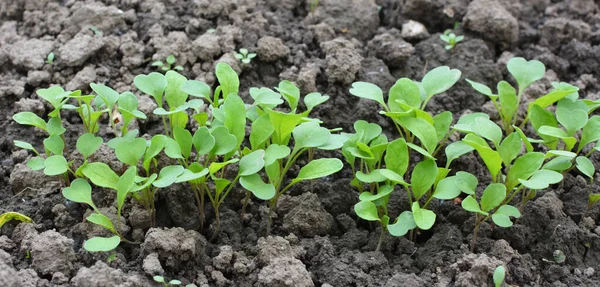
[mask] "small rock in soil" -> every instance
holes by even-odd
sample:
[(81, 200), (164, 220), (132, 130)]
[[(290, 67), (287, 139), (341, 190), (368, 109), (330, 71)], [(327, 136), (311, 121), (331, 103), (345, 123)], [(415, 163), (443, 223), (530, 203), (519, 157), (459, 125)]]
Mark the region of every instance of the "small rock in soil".
[(65, 64), (70, 67), (80, 66), (89, 58), (93, 55), (97, 53), (104, 45), (104, 41), (102, 37), (95, 36), (91, 36), (86, 34), (79, 34), (59, 48), (57, 56), (57, 60)]
[(374, 0), (321, 0), (314, 14), (314, 19), (311, 14), (307, 16), (307, 20), (319, 22), (323, 22), (334, 28), (337, 33), (344, 33), (352, 37), (363, 40), (371, 38), (375, 32), (379, 24), (378, 7)]
[(5, 45), (4, 50), (14, 66), (27, 70), (38, 70), (44, 66), (46, 57), (52, 50), (54, 45), (52, 41), (37, 39), (19, 40), (13, 44)]
[(90, 26), (95, 26), (101, 31), (107, 32), (111, 31), (120, 26), (124, 26), (124, 15), (123, 11), (114, 6), (106, 6), (100, 2), (79, 3), (75, 2), (76, 3), (73, 7), (74, 12), (67, 20), (63, 27), (68, 27), (74, 30), (77, 29), (86, 28)]
[(332, 27), (326, 24), (321, 22), (321, 23), (314, 25), (310, 25), (309, 27), (313, 32), (315, 38), (318, 44), (332, 40), (336, 38), (336, 34)]
[(3, 236), (0, 236), (0, 249), (7, 251), (9, 251), (15, 248), (16, 246), (12, 240), (5, 235), (1, 235)]
[(155, 283), (150, 280), (145, 276), (135, 273), (126, 274), (121, 270), (112, 268), (101, 261), (97, 261), (92, 267), (82, 267), (71, 281), (74, 287), (95, 287), (118, 286), (124, 286), (139, 287), (154, 286)]
[(15, 112), (32, 112), (36, 114), (41, 117), (44, 113), (45, 112), (45, 108), (43, 103), (41, 100), (35, 99), (25, 98), (21, 99), (15, 103)]
[(370, 55), (373, 55), (382, 60), (391, 68), (400, 67), (406, 64), (406, 62), (415, 51), (414, 47), (409, 43), (402, 39), (400, 31), (394, 28), (387, 30), (383, 30), (384, 32), (374, 37), (367, 45), (367, 50)]
[(27, 75), (27, 83), (32, 86), (37, 87), (41, 85), (43, 83), (47, 83), (49, 82), (51, 77), (50, 73), (46, 71), (30, 70)]
[(467, 287), (474, 286), (487, 286), (489, 278), (491, 277), (496, 267), (502, 265), (503, 262), (494, 258), (490, 258), (485, 254), (474, 254), (470, 253), (465, 255), (455, 263), (449, 267), (455, 274), (455, 286)]
[(35, 194), (42, 195), (51, 193), (59, 189), (61, 185), (59, 179), (52, 177), (44, 176), (41, 171), (33, 171), (23, 163), (15, 164), (13, 171), (11, 172), (9, 182), (12, 187), (14, 192), (17, 193), (22, 191), (27, 188), (31, 190), (35, 191)]
[(265, 237), (267, 238), (262, 237), (257, 241), (258, 254), (257, 258), (260, 265), (265, 266), (269, 264), (273, 261), (278, 258), (295, 258), (298, 252), (291, 247), (288, 241), (283, 238), (278, 236), (275, 237), (271, 236)]
[(231, 264), (233, 257), (233, 251), (232, 247), (228, 245), (225, 245), (220, 247), (220, 254), (213, 258), (213, 266), (217, 269), (223, 271), (227, 270), (231, 265)]
[(285, 57), (290, 54), (290, 50), (284, 43), (281, 39), (269, 36), (265, 36), (258, 40), (257, 47), (257, 52), (258, 56), (262, 61), (269, 62), (273, 62)]
[(192, 43), (192, 49), (198, 58), (203, 61), (212, 61), (216, 57), (221, 55), (222, 53), (220, 42), (220, 37), (214, 33), (209, 33), (207, 32), (196, 39)]
[(423, 40), (429, 37), (430, 37), (430, 35), (425, 26), (419, 22), (411, 20), (409, 20), (409, 21), (403, 24), (402, 27), (401, 32), (401, 36), (403, 39), (410, 40), (418, 41)]
[(12, 258), (10, 254), (0, 249), (0, 286), (8, 286), (31, 287), (36, 287), (38, 284), (39, 278), (34, 270), (30, 269), (24, 269), (17, 271), (13, 266)]
[(308, 63), (303, 67), (302, 67), (297, 77), (296, 81), (302, 94), (306, 94), (312, 92), (318, 92), (316, 82), (317, 75), (320, 73), (320, 65), (317, 63)]
[(258, 275), (258, 279), (257, 286), (272, 287), (270, 286), (281, 287), (312, 287), (314, 284), (309, 273), (306, 269), (305, 265), (299, 260), (294, 258), (277, 258), (268, 265), (261, 269)]
[(74, 241), (53, 230), (48, 230), (28, 240), (27, 239), (22, 242), (21, 248), (23, 252), (30, 251), (32, 262), (32, 268), (42, 275), (51, 275), (56, 272), (60, 272), (67, 275), (71, 274), (74, 268), (73, 263), (76, 258), (73, 248)]
[(591, 35), (591, 29), (588, 24), (580, 20), (574, 20), (562, 18), (554, 18), (545, 22), (541, 29), (541, 35), (540, 44), (549, 48), (555, 53), (559, 51), (561, 47), (567, 44), (574, 39), (580, 41), (585, 41)]
[(65, 88), (68, 90), (85, 90), (90, 83), (95, 83), (97, 75), (94, 65), (88, 65), (80, 71), (66, 84)]
[(215, 281), (216, 286), (220, 287), (231, 286), (231, 282), (224, 276), (222, 272), (217, 270), (213, 270), (211, 273), (211, 278), (214, 282)]
[(164, 271), (158, 258), (158, 254), (156, 253), (152, 253), (150, 254), (144, 258), (142, 267), (145, 273), (150, 276), (160, 275), (164, 275)]
[[(333, 218), (323, 207), (317, 195), (313, 193), (303, 193), (302, 195), (290, 198), (290, 202), (293, 208), (283, 216), (283, 227), (286, 231), (307, 237), (313, 237), (316, 235), (325, 235), (329, 233), (333, 223)], [(284, 205), (284, 202), (279, 205)]]
[(467, 12), (463, 20), (465, 27), (480, 34), (484, 38), (501, 44), (505, 48), (512, 47), (518, 41), (519, 35), (519, 28), (517, 19), (506, 10), (498, 0), (475, 0), (469, 4)]
[(431, 283), (426, 281), (425, 279), (419, 277), (413, 273), (409, 274), (401, 273), (396, 273), (388, 280), (385, 286), (388, 287), (422, 287), (431, 286)]
[(200, 234), (193, 230), (186, 230), (179, 228), (162, 229), (160, 228), (152, 228), (147, 232), (145, 241), (141, 246), (142, 250), (142, 254), (158, 253), (160, 259), (166, 267), (177, 268), (182, 264), (186, 262), (201, 262), (206, 260), (205, 247), (207, 243), (205, 238)]
[(327, 65), (326, 72), (329, 84), (339, 83), (347, 85), (354, 81), (361, 66), (362, 57), (356, 49), (355, 45), (352, 42), (342, 38), (336, 38), (336, 39), (322, 43), (320, 48), (325, 52)]
[(389, 69), (385, 62), (380, 59), (370, 57), (362, 60), (361, 63), (361, 68), (359, 72), (359, 80), (371, 83), (376, 85), (384, 91), (388, 91), (392, 87), (396, 80), (390, 73)]

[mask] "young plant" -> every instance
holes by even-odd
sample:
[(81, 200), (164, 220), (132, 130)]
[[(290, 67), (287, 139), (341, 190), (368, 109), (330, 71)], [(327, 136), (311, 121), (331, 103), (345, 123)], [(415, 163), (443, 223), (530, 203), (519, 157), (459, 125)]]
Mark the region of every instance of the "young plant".
[(157, 275), (153, 277), (153, 280), (158, 283), (161, 283), (164, 287), (175, 286), (181, 285), (182, 283), (181, 281), (173, 279), (168, 282), (166, 282), (163, 276), (161, 276)]
[(583, 174), (590, 179), (589, 186), (590, 187), (587, 207), (585, 211), (582, 216), (582, 219), (586, 217), (587, 214), (591, 209), (600, 199), (600, 194), (593, 193), (593, 186), (595, 174), (595, 168), (593, 164), (589, 158), (582, 156), (576, 157), (576, 166), (579, 171)]
[(18, 221), (31, 223), (32, 221), (33, 223), (32, 219), (27, 216), (17, 212), (7, 212), (0, 214), (0, 227), (1, 229), (3, 225), (12, 220), (16, 220)]
[(495, 287), (500, 287), (503, 283), (505, 279), (505, 267), (500, 265), (495, 268), (493, 275), (493, 280)]
[[(247, 110), (246, 115), (252, 122), (251, 131), (249, 136), (250, 146), (250, 151), (264, 150), (264, 166), (268, 181), (265, 183), (259, 174), (244, 175), (240, 179), (240, 183), (248, 192), (242, 210), (244, 214), (246, 204), (251, 193), (259, 199), (271, 201), (268, 218), (267, 233), (271, 230), (271, 214), (280, 196), (295, 185), (303, 181), (325, 177), (337, 172), (342, 169), (343, 165), (339, 159), (331, 158), (314, 159), (314, 149), (329, 150), (339, 149), (345, 140), (344, 136), (333, 134), (326, 128), (320, 126), (317, 119), (312, 119), (308, 117), (313, 108), (330, 98), (317, 93), (311, 93), (302, 98), (307, 110), (301, 113), (297, 112), (301, 97), (299, 89), (289, 81), (281, 81), (276, 92), (267, 88), (250, 88), (250, 95), (255, 101)], [(287, 173), (297, 162), (303, 154), (308, 154), (307, 162), (300, 170), (297, 177), (287, 183)], [(287, 113), (274, 110), (283, 103), (282, 96), (288, 105), (291, 112)], [(293, 142), (293, 148), (288, 147)]]
[(240, 48), (239, 53), (234, 54), (236, 55), (234, 56), (244, 64), (250, 64), (251, 60), (257, 56), (257, 54), (255, 53), (248, 53), (250, 52), (246, 49), (244, 48)]
[(446, 29), (442, 35), (440, 35), (440, 39), (446, 43), (445, 48), (446, 50), (450, 50), (454, 49), (455, 45), (464, 40), (464, 36), (460, 35), (458, 36), (454, 33), (453, 33), (451, 29)]
[(312, 17), (314, 18), (314, 14), (319, 4), (319, 0), (309, 0), (309, 10)]
[(181, 71), (185, 70), (184, 69), (181, 65), (175, 65), (176, 61), (177, 61), (174, 55), (170, 54), (166, 59), (165, 62), (161, 61), (153, 61), (151, 65), (156, 67), (162, 71), (165, 72), (172, 70)]
[(49, 64), (47, 65), (52, 66), (53, 63), (55, 58), (55, 54), (52, 52), (51, 52), (47, 55), (46, 64)]

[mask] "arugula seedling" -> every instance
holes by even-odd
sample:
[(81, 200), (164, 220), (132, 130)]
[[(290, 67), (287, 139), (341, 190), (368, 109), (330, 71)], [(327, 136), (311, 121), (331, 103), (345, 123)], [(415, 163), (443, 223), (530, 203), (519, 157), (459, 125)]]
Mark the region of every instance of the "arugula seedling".
[[(504, 81), (499, 82), (497, 88), (499, 94), (493, 94), (491, 89), (483, 84), (467, 79), (467, 81), (476, 91), (489, 97), (492, 101), (500, 116), (505, 133), (510, 135), (514, 130), (513, 125), (516, 125), (518, 114), (518, 108), (520, 107), (522, 95), (526, 88), (543, 77), (546, 70), (544, 64), (539, 61), (535, 60), (528, 61), (520, 57), (516, 57), (509, 60), (507, 64), (508, 70), (518, 84), (518, 90), (514, 89), (508, 82)], [(545, 107), (552, 104), (560, 99), (560, 96), (555, 94), (549, 94), (536, 100), (533, 104), (543, 104)], [(527, 117), (520, 125), (521, 129), (527, 123)]]
[(152, 62), (151, 66), (154, 66), (163, 71), (166, 72), (171, 70), (182, 71), (185, 69), (180, 65), (173, 66), (176, 62), (177, 61), (174, 55), (170, 54), (166, 59), (165, 62), (161, 61), (156, 61)]
[(249, 53), (248, 49), (242, 48), (239, 51), (239, 53), (235, 53), (235, 55), (236, 59), (240, 60), (243, 64), (250, 64), (251, 60), (257, 56), (257, 54), (255, 53)]
[(56, 55), (52, 52), (50, 52), (47, 56), (46, 60), (46, 64), (49, 64), (47, 65), (52, 66), (54, 62), (55, 56)]
[(454, 33), (453, 33), (451, 29), (446, 29), (442, 35), (440, 35), (440, 39), (446, 43), (448, 44), (445, 47), (446, 50), (450, 50), (454, 49), (455, 45), (464, 40), (464, 36), (460, 35), (458, 36)]
[(162, 284), (164, 287), (175, 286), (181, 285), (183, 283), (179, 280), (174, 279), (167, 282), (166, 282), (163, 276), (162, 276), (157, 275), (153, 277), (153, 280), (158, 283), (162, 283)]
[(501, 286), (505, 279), (505, 267), (500, 265), (495, 268), (493, 275), (493, 280), (495, 287), (499, 287)]

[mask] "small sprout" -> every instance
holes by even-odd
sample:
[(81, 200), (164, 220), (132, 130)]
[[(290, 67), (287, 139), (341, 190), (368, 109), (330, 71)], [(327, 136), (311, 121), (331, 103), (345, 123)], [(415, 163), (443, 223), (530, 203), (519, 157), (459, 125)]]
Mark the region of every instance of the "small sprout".
[(51, 52), (47, 55), (46, 64), (47, 64), (51, 66), (53, 63), (55, 58), (55, 54), (52, 52)]
[(212, 28), (209, 29), (205, 32), (211, 33), (215, 33), (216, 31), (216, 29)]
[(244, 64), (248, 64), (250, 63), (252, 59), (256, 57), (256, 53), (248, 53), (250, 52), (246, 49), (244, 48), (240, 48), (239, 53), (234, 54), (236, 55), (234, 56)]
[(505, 279), (505, 270), (504, 266), (498, 266), (494, 271), (493, 276), (493, 280), (495, 287), (500, 287), (504, 281)]
[(107, 263), (109, 264), (113, 262), (115, 259), (116, 261), (117, 255), (117, 253), (114, 253), (110, 254), (107, 258)]
[(566, 257), (563, 251), (559, 250), (555, 250), (553, 253), (553, 257), (555, 262), (561, 264), (559, 263), (563, 263), (566, 259)]
[(93, 35), (99, 36), (103, 36), (103, 32), (97, 27), (95, 26), (90, 26), (89, 29), (95, 34)]
[(12, 220), (15, 220), (23, 222), (32, 222), (32, 219), (20, 213), (16, 212), (7, 212), (0, 215), (0, 228), (6, 223)]
[(172, 70), (181, 71), (185, 69), (180, 65), (175, 65), (176, 61), (177, 61), (175, 56), (171, 54), (166, 58), (165, 62), (161, 61), (155, 61), (150, 65), (157, 67), (161, 70), (165, 72)]
[(452, 50), (455, 46), (455, 45), (464, 40), (464, 36), (460, 35), (458, 36), (454, 33), (453, 33), (451, 29), (448, 29), (444, 31), (444, 32), (440, 37), (441, 40), (447, 43), (445, 47), (446, 50)]
[(310, 2), (309, 4), (310, 8), (309, 6), (311, 16), (314, 18), (314, 13), (316, 10), (316, 9), (319, 4), (319, 0), (309, 0)]
[[(164, 287), (175, 286), (181, 285), (183, 283), (179, 280), (174, 279), (167, 282), (166, 282), (164, 277), (159, 275), (157, 275), (153, 277), (153, 280), (158, 283), (162, 283)], [(190, 285), (189, 283), (186, 287)]]
[(25, 258), (27, 259), (31, 259), (31, 255), (30, 250), (26, 250), (25, 253)]

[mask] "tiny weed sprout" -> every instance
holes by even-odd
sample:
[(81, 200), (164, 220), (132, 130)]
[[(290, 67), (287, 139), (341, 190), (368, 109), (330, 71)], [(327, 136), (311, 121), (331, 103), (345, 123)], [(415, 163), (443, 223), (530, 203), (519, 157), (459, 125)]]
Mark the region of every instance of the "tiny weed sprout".
[(185, 69), (180, 65), (175, 65), (176, 61), (177, 61), (174, 55), (170, 54), (166, 59), (165, 62), (161, 61), (153, 61), (151, 65), (156, 67), (160, 70), (166, 72), (172, 70), (178, 71), (182, 71)]
[(250, 52), (246, 49), (244, 48), (240, 48), (239, 53), (234, 54), (236, 55), (234, 56), (244, 64), (250, 64), (251, 60), (256, 57), (257, 54), (255, 53), (248, 53)]
[(95, 34), (93, 35), (99, 36), (103, 36), (103, 32), (97, 27), (95, 26), (90, 26), (89, 29)]
[[(165, 287), (174, 286), (178, 286), (182, 284), (182, 282), (178, 280), (173, 279), (168, 282), (166, 282), (163, 276), (162, 276), (157, 275), (153, 277), (153, 280), (158, 283), (160, 283)], [(187, 285), (185, 286), (187, 287)]]
[(314, 14), (319, 4), (319, 0), (309, 0), (309, 8), (311, 16), (314, 18)]
[(46, 64), (50, 65), (50, 67), (53, 63), (55, 58), (55, 54), (52, 52), (50, 52), (47, 56), (46, 60)]
[(505, 270), (504, 266), (497, 266), (494, 271), (493, 276), (494, 287), (500, 287), (503, 283), (505, 279)]
[(33, 223), (32, 219), (27, 216), (17, 212), (6, 212), (2, 214), (0, 214), (0, 227), (1, 229), (3, 225), (12, 220), (16, 220), (18, 221), (31, 223), (32, 221)]
[(454, 49), (455, 45), (464, 40), (464, 36), (460, 35), (458, 36), (454, 33), (453, 33), (451, 29), (446, 29), (442, 35), (440, 35), (440, 39), (446, 43), (445, 48), (446, 50), (450, 50)]

